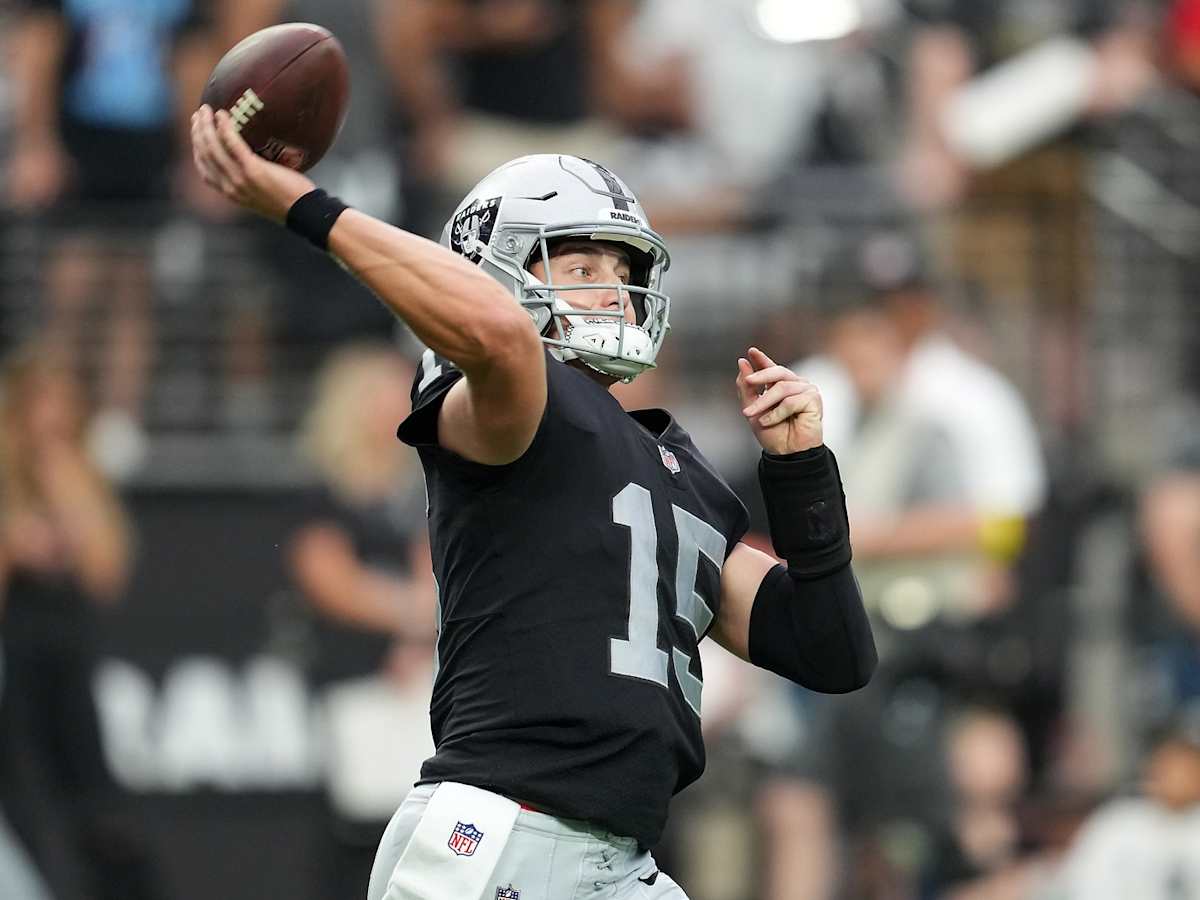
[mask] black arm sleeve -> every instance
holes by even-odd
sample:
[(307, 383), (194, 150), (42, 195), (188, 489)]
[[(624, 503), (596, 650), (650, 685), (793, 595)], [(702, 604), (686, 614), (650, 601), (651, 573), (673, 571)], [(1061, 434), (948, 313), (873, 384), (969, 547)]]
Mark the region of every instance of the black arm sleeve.
[(753, 603), (749, 626), (749, 654), (751, 662), (812, 690), (827, 693), (846, 693), (862, 687), (868, 683), (877, 666), (878, 656), (859, 587), (850, 564), (820, 578), (801, 578), (778, 564), (764, 576)]

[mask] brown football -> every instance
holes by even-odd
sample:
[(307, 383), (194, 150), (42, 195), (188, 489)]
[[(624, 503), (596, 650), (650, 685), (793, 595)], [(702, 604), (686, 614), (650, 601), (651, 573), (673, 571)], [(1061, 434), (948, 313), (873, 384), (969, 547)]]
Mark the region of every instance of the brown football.
[(200, 103), (229, 111), (245, 140), (258, 155), (300, 171), (307, 171), (324, 156), (339, 132), (347, 112), (349, 95), (349, 72), (345, 54), (338, 40), (327, 29), (308, 23), (287, 23), (266, 28), (247, 37), (227, 52), (214, 69), (203, 91)]

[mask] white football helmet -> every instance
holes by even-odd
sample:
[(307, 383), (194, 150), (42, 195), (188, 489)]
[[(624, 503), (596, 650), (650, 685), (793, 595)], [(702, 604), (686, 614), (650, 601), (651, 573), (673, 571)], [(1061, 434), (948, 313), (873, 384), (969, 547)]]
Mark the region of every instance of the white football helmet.
[[(553, 154), (524, 156), (504, 164), (488, 175), (467, 195), (443, 230), (441, 244), (471, 260), (509, 289), (531, 315), (544, 341), (559, 360), (578, 359), (599, 371), (627, 382), (653, 365), (669, 326), (669, 299), (660, 289), (663, 274), (669, 266), (669, 255), (661, 237), (651, 229), (642, 208), (627, 186), (603, 166), (582, 158)], [(549, 278), (550, 243), (566, 237), (623, 243), (630, 254), (631, 283), (563, 285), (540, 281), (528, 269), (533, 260), (542, 259)], [(570, 291), (614, 288), (621, 300), (622, 309), (578, 311), (570, 304)], [(632, 304), (636, 325), (625, 322), (624, 305)]]

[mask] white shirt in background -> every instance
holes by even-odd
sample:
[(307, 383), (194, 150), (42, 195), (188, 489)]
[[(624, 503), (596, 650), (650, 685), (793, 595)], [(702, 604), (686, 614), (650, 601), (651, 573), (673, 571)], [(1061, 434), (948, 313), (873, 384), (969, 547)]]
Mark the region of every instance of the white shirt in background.
[(1063, 862), (1054, 896), (1069, 900), (1176, 900), (1200, 896), (1200, 807), (1176, 814), (1146, 799), (1126, 799), (1112, 802), (1103, 807), (1087, 821)]
[[(968, 496), (982, 510), (997, 516), (1028, 516), (1037, 510), (1045, 499), (1046, 473), (1036, 428), (1018, 391), (1000, 373), (964, 351), (945, 335), (931, 335), (917, 344), (906, 363), (899, 392), (900, 401), (910, 415), (943, 431), (954, 447)], [(825, 443), (835, 452), (850, 443), (859, 414), (859, 397), (843, 365), (827, 355), (818, 355), (795, 364), (795, 371), (818, 386), (824, 402)]]

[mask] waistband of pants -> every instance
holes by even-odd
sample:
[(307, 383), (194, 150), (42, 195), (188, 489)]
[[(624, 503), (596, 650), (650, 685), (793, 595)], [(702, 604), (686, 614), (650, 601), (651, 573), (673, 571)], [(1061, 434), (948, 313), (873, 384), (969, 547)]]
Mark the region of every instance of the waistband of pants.
[[(616, 849), (637, 854), (639, 850), (636, 839), (615, 834), (584, 820), (559, 817), (539, 810), (514, 798), (520, 808), (514, 827), (517, 831), (534, 832), (555, 838), (578, 841), (597, 841), (609, 844)], [(428, 802), (438, 784), (420, 784), (411, 790), (408, 799)]]

